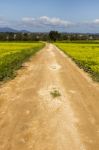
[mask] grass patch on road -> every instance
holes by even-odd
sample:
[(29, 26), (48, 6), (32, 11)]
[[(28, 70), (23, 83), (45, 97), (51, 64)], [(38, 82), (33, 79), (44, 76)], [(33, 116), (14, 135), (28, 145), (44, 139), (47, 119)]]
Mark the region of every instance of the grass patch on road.
[(62, 43), (58, 42), (60, 43), (56, 43), (54, 44), (69, 56), (78, 64), (80, 68), (83, 68), (86, 72), (90, 73), (90, 74), (94, 80), (99, 82), (99, 43), (96, 44), (92, 43)]
[(6, 80), (14, 76), (15, 74), (15, 70), (19, 69), (22, 65), (22, 63), (26, 61), (31, 55), (33, 55), (45, 45), (42, 43), (37, 42), (35, 43), (24, 43), (26, 42), (20, 43), (16, 42), (16, 43), (7, 42), (3, 42), (1, 43), (0, 44), (0, 81)]
[(52, 89), (54, 90), (49, 93), (52, 95), (53, 99), (54, 98), (60, 97), (61, 95), (59, 91), (55, 89)]

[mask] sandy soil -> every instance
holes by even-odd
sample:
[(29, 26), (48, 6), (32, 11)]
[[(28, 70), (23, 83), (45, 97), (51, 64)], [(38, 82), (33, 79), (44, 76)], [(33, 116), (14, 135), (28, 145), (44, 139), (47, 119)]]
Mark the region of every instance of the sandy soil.
[[(4, 84), (0, 87), (0, 150), (99, 150), (99, 86), (91, 81), (91, 79), (81, 70), (64, 54), (57, 48), (51, 44), (47, 44), (45, 48), (36, 54), (29, 62), (25, 63), (23, 68), (19, 71), (17, 77), (11, 81)], [(56, 91), (60, 94), (55, 97), (51, 94)]]

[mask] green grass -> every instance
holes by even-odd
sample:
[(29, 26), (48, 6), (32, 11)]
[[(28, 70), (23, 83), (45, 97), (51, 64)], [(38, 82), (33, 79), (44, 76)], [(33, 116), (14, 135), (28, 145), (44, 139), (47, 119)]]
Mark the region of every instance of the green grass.
[(95, 81), (99, 81), (99, 44), (97, 43), (98, 44), (90, 43), (84, 43), (86, 44), (82, 43), (56, 43), (54, 44), (58, 47), (69, 56), (78, 64), (80, 68), (83, 68), (86, 72), (90, 73), (90, 74)]
[(34, 54), (44, 46), (44, 44), (42, 43), (23, 43), (25, 42), (21, 43), (16, 43), (18, 42), (14, 43), (8, 42), (3, 42), (1, 43), (0, 44), (0, 81), (8, 79), (14, 76), (15, 74), (15, 70), (19, 69), (21, 67), (23, 62), (27, 60), (30, 56)]

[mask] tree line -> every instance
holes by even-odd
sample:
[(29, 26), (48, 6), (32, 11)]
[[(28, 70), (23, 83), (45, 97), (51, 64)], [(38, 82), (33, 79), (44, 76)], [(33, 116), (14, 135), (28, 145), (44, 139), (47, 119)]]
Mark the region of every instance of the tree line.
[(51, 31), (48, 33), (20, 33), (22, 32), (14, 33), (8, 32), (4, 33), (0, 33), (0, 41), (69, 41), (84, 40), (99, 40), (99, 34), (90, 34), (74, 33), (61, 33), (57, 31)]

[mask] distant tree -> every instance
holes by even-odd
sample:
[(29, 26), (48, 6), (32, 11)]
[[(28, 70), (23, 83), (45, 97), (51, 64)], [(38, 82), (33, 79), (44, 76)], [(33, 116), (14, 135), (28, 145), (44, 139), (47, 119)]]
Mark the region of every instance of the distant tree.
[(22, 36), (22, 40), (24, 41), (28, 41), (28, 33), (23, 33)]
[(57, 31), (50, 31), (49, 35), (50, 39), (50, 40), (55, 41), (60, 39), (60, 33)]
[(4, 33), (0, 33), (0, 41), (2, 41), (6, 40), (6, 36), (8, 36)]
[(22, 41), (22, 33), (17, 33), (16, 36), (16, 41)]

